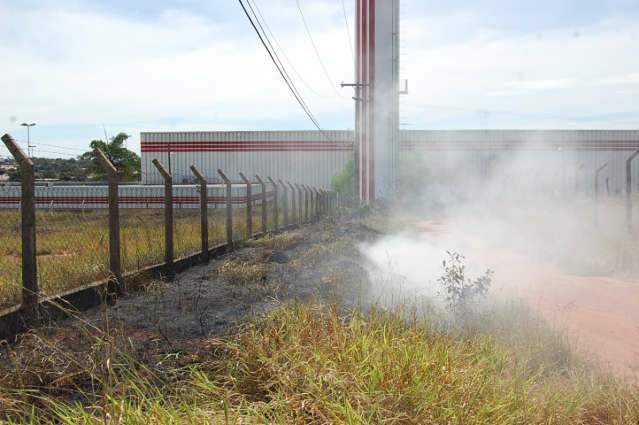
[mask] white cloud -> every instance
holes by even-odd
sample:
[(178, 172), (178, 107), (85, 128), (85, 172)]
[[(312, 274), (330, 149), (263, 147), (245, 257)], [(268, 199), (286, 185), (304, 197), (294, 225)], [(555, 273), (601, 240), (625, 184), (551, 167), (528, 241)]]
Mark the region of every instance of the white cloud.
[[(212, 22), (182, 11), (168, 10), (152, 21), (138, 21), (117, 16), (100, 14), (91, 10), (44, 7), (27, 11), (5, 10), (7, 22), (21, 22), (19, 35), (10, 42), (0, 43), (0, 56), (10, 59), (11, 66), (4, 68), (0, 76), (3, 98), (0, 108), (0, 117), (25, 117), (49, 125), (92, 125), (102, 123), (147, 123), (161, 128), (167, 119), (188, 122), (212, 123), (209, 128), (240, 126), (247, 122), (293, 119), (304, 120), (304, 116), (273, 67), (247, 22), (241, 20), (242, 28), (234, 28), (223, 22)], [(307, 83), (330, 97), (317, 97), (298, 82), (299, 87), (321, 122), (324, 113), (342, 112), (350, 115), (350, 97), (344, 92), (345, 99), (335, 99), (308, 45), (295, 10), (288, 4), (280, 4), (276, 16), (267, 16), (271, 27)], [(344, 44), (345, 31), (316, 5), (309, 4), (309, 11), (320, 16), (313, 20), (314, 39), (324, 54), (323, 58), (337, 85), (343, 79), (351, 79), (351, 54)], [(16, 32), (0, 30), (0, 37), (9, 40)], [(298, 25), (278, 25), (278, 18)], [(345, 47), (337, 52), (331, 48), (337, 45)]]
[[(634, 100), (639, 57), (636, 53), (636, 41), (639, 37), (639, 22), (628, 19), (607, 18), (600, 23), (578, 29), (579, 37), (574, 36), (574, 30), (558, 30), (547, 32), (540, 38), (533, 34), (515, 34), (508, 32), (466, 32), (468, 36), (451, 44), (432, 46), (422, 40), (423, 34), (427, 34), (433, 29), (419, 29), (420, 18), (413, 18), (411, 22), (404, 22), (404, 28), (411, 28), (403, 37), (406, 49), (402, 58), (403, 77), (411, 80), (411, 95), (402, 98), (403, 120), (413, 123), (412, 128), (432, 126), (441, 127), (454, 126), (469, 127), (469, 121), (483, 122), (489, 127), (638, 127), (639, 122), (588, 118), (625, 112), (627, 116), (639, 117), (639, 106)], [(453, 33), (468, 22), (467, 17), (449, 18), (437, 37), (446, 39), (446, 31)], [(432, 107), (425, 113), (422, 104), (458, 106), (438, 111)], [(601, 81), (615, 82), (614, 91)], [(479, 117), (482, 110), (489, 113), (489, 119)], [(478, 117), (468, 119), (474, 108)]]

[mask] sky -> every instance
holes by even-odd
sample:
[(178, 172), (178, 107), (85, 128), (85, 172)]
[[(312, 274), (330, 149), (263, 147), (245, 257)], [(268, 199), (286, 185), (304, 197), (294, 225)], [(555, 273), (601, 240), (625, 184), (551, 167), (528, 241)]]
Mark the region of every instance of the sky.
[[(0, 133), (10, 132), (17, 140), (26, 140), (26, 131), (21, 122), (36, 122), (31, 134), (36, 156), (65, 157), (82, 153), (91, 141), (123, 131), (131, 135), (129, 148), (139, 151), (140, 131), (271, 130), (314, 129), (284, 85), (235, 0), (0, 0), (0, 57), (4, 58), (0, 75)], [(521, 2), (502, 0), (401, 0), (401, 78), (409, 80), (410, 94), (401, 98), (401, 124), (406, 129), (544, 128), (639, 129), (639, 0), (541, 0)], [(353, 81), (352, 37), (355, 0), (325, 0), (299, 0), (327, 73), (323, 72), (300, 17), (295, 0), (254, 0), (278, 43), (278, 49), (295, 82), (323, 129), (353, 128), (352, 89), (341, 89), (338, 83)], [(8, 155), (2, 146), (0, 156)]]

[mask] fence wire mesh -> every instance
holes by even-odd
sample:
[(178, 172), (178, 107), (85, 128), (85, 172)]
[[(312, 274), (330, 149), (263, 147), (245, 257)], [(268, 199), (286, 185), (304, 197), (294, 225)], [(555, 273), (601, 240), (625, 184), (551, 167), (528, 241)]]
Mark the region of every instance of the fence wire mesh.
[(201, 218), (199, 208), (182, 208), (178, 206), (174, 210), (174, 229), (175, 257), (187, 256), (201, 251)]
[(108, 274), (109, 242), (108, 235), (108, 212), (102, 209), (90, 210), (73, 210), (63, 211), (51, 209), (37, 209), (36, 214), (36, 236), (37, 272), (40, 290), (42, 296), (50, 295), (94, 281), (106, 278)]
[(125, 272), (136, 271), (150, 265), (162, 263), (164, 258), (164, 210), (160, 208), (138, 209), (124, 209), (120, 208), (120, 224), (122, 267)]
[(6, 210), (0, 211), (0, 307), (6, 307), (20, 302), (22, 273), (21, 262), (21, 230), (20, 209), (14, 210)]
[[(54, 199), (53, 194), (43, 193), (41, 188), (35, 197), (41, 201), (36, 203), (36, 258), (39, 295), (43, 297), (62, 293), (109, 277), (109, 210), (104, 206), (95, 206), (95, 196), (79, 207), (54, 203), (42, 205), (42, 195)], [(139, 271), (147, 267), (163, 264), (165, 259), (165, 213), (161, 193), (154, 194), (158, 199), (139, 206), (121, 201), (119, 211), (121, 268), (124, 273)], [(12, 306), (22, 301), (22, 265), (21, 212), (18, 203), (14, 209), (0, 209), (0, 308)], [(193, 198), (190, 185), (181, 185), (174, 188), (173, 229), (175, 259), (199, 253), (202, 248), (200, 206)], [(247, 235), (247, 192), (245, 186), (234, 184), (232, 194), (233, 242), (239, 242), (262, 232), (262, 186), (254, 183), (252, 187), (252, 235)], [(227, 242), (225, 187), (210, 186), (209, 191), (209, 203), (207, 207), (209, 248)], [(300, 199), (297, 187), (294, 194), (295, 209), (292, 204), (293, 195), (288, 189), (288, 207), (289, 223), (299, 223), (300, 201), (304, 202), (304, 193)], [(274, 191), (266, 184), (267, 232), (275, 228)], [(278, 207), (280, 227), (284, 224), (284, 192), (279, 192)]]

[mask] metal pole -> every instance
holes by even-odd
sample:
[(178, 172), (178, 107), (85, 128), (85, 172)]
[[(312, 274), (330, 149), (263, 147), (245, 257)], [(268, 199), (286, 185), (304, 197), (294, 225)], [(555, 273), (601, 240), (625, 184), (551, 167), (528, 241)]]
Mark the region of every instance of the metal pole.
[(252, 217), (253, 213), (252, 206), (253, 202), (252, 193), (252, 185), (250, 181), (246, 178), (244, 174), (240, 172), (239, 174), (241, 178), (246, 185), (246, 228), (247, 226), (246, 233), (246, 239), (250, 239), (253, 234), (253, 228)]
[(156, 168), (157, 168), (164, 180), (165, 195), (164, 198), (165, 222), (165, 262), (166, 272), (169, 277), (174, 276), (173, 260), (174, 262), (174, 231), (173, 204), (172, 181), (172, 176), (160, 161), (154, 158), (152, 162)]
[(273, 187), (274, 198), (274, 229), (277, 229), (279, 226), (279, 216), (278, 187), (274, 180), (269, 176), (267, 176), (267, 180), (270, 182)]
[(217, 171), (224, 181), (226, 185), (226, 227), (227, 243), (230, 248), (233, 244), (232, 217), (232, 183), (222, 171), (223, 170), (218, 169)]
[(296, 217), (297, 213), (295, 205), (295, 187), (289, 182), (287, 182), (288, 185), (291, 191), (291, 222), (294, 223), (296, 222)]
[(632, 229), (633, 214), (632, 195), (632, 169), (631, 167), (633, 159), (639, 154), (639, 150), (636, 150), (626, 161), (626, 217), (628, 229), (630, 232)]
[(24, 153), (15, 141), (9, 134), (4, 134), (1, 139), (17, 162), (21, 173), (21, 227), (22, 249), (22, 310), (33, 320), (38, 320), (38, 305), (39, 291), (37, 279), (35, 201), (34, 191), (35, 179), (33, 162)]
[(262, 233), (267, 234), (267, 200), (266, 185), (264, 181), (259, 177), (261, 176), (256, 175), (256, 180), (260, 183), (262, 192), (262, 204), (261, 208), (262, 216)]
[(298, 221), (301, 225), (303, 222), (303, 213), (302, 194), (302, 190), (299, 184), (296, 183), (295, 186), (297, 187), (298, 193)]
[(116, 286), (116, 290), (119, 294), (125, 291), (125, 284), (122, 276), (121, 263), (120, 233), (119, 216), (118, 172), (116, 168), (101, 149), (95, 148), (95, 155), (105, 170), (107, 174), (109, 189), (108, 199), (109, 205), (109, 258), (110, 270), (115, 279)]
[(282, 186), (283, 190), (283, 210), (284, 222), (284, 226), (288, 226), (289, 224), (288, 203), (288, 199), (287, 188), (284, 182), (280, 179), (278, 179), (279, 184)]
[(195, 165), (191, 165), (190, 168), (193, 173), (196, 177), (200, 185), (200, 204), (201, 226), (201, 237), (202, 257), (204, 261), (209, 262), (208, 219), (208, 183), (206, 177), (197, 169)]
[(309, 222), (309, 199), (310, 193), (307, 186), (305, 185), (300, 185), (303, 187), (305, 196), (305, 205), (304, 214), (305, 222)]
[(314, 216), (315, 220), (318, 220), (319, 218), (319, 202), (320, 202), (318, 189), (314, 187), (313, 189), (314, 193)]

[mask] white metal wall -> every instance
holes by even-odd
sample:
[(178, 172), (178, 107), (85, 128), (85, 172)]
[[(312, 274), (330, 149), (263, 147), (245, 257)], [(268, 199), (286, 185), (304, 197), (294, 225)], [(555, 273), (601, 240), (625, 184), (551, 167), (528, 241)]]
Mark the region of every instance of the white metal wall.
[(192, 164), (200, 169), (211, 182), (219, 182), (220, 178), (216, 171), (220, 169), (233, 181), (240, 181), (239, 173), (243, 172), (248, 178), (253, 179), (256, 174), (263, 178), (270, 176), (275, 180), (279, 179), (329, 189), (332, 177), (341, 171), (352, 156), (352, 145), (353, 133), (349, 131), (328, 131), (321, 133), (317, 131), (275, 131), (271, 132), (184, 132), (162, 133), (141, 133), (142, 167), (142, 183), (147, 184), (159, 184), (163, 181), (151, 161), (156, 157), (168, 167), (168, 152), (171, 151), (171, 167), (175, 182), (193, 182), (193, 176), (189, 168)]
[[(610, 193), (622, 193), (625, 189), (626, 173), (625, 169), (626, 159), (639, 148), (639, 130), (490, 130), (426, 131), (414, 130), (401, 132), (402, 146), (400, 159), (404, 173), (410, 173), (417, 168), (443, 174), (457, 172), (461, 174), (502, 178), (520, 173), (545, 184), (551, 183), (558, 189), (592, 192), (594, 186), (595, 170), (603, 164), (609, 165), (602, 171), (600, 185), (604, 191), (607, 179)], [(636, 158), (631, 170), (633, 185), (637, 189), (639, 182), (639, 158)]]
[[(487, 176), (506, 164), (501, 158), (508, 152), (510, 161), (518, 160), (541, 178), (561, 180), (563, 185), (591, 187), (595, 169), (607, 161), (609, 166), (602, 174), (602, 179), (608, 178), (609, 190), (616, 192), (625, 189), (625, 159), (639, 147), (639, 131), (605, 130), (464, 130), (454, 131), (408, 130), (401, 132), (400, 170), (405, 171), (418, 165), (426, 170), (435, 170), (445, 166), (456, 167), (454, 159), (462, 158), (465, 167), (480, 170), (482, 175)], [(275, 131), (271, 132), (205, 132), (141, 133), (143, 184), (160, 184), (162, 180), (151, 162), (154, 157), (168, 165), (168, 149), (172, 151), (172, 169), (176, 182), (193, 182), (193, 177), (188, 167), (193, 163), (210, 178), (210, 182), (220, 182), (216, 169), (221, 169), (233, 180), (239, 182), (239, 171), (251, 178), (256, 174), (327, 188), (333, 176), (340, 172), (348, 161), (353, 158), (353, 145), (354, 135), (352, 131), (328, 131), (323, 135), (316, 131)], [(639, 157), (632, 170), (633, 182), (639, 182)]]

